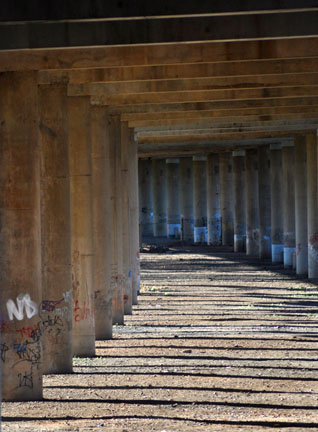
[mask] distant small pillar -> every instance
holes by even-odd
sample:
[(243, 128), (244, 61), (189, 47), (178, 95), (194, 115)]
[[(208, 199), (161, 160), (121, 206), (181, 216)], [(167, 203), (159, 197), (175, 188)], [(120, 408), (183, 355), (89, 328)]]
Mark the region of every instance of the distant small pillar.
[(283, 183), (282, 160), (282, 148), (281, 144), (271, 144), (270, 147), (271, 180), (271, 215), (272, 237), (272, 262), (279, 263), (283, 262), (284, 247), (283, 232), (284, 231), (283, 224)]
[(258, 154), (256, 149), (249, 150), (246, 150), (246, 211), (246, 254), (253, 256), (259, 255), (259, 203), (258, 172)]
[(306, 136), (296, 135), (295, 138), (295, 224), (296, 246), (296, 273), (299, 275), (308, 275), (308, 242), (307, 219), (307, 159)]
[(180, 239), (181, 231), (180, 211), (179, 194), (179, 158), (167, 158), (166, 161), (166, 183), (167, 205), (167, 225), (168, 237), (171, 238)]
[(193, 166), (191, 157), (184, 157), (180, 159), (180, 210), (181, 218), (182, 240), (188, 242), (193, 243), (194, 239), (194, 231), (193, 208)]
[(166, 187), (166, 163), (165, 159), (152, 159), (152, 179), (153, 201), (153, 229), (155, 237), (167, 237), (167, 210)]
[(206, 174), (206, 156), (193, 156), (193, 190), (194, 224), (194, 243), (198, 243), (207, 244), (207, 197)]
[(220, 206), (221, 210), (222, 230), (222, 245), (227, 246), (232, 246), (234, 242), (234, 233), (233, 218), (234, 214), (233, 197), (233, 183), (232, 160), (232, 156), (228, 151), (223, 153), (219, 153), (220, 175)]
[(284, 231), (284, 268), (292, 268), (293, 264), (293, 255), (296, 251), (295, 230), (295, 178), (294, 143), (292, 142), (283, 144), (282, 154), (283, 172), (283, 209)]
[(109, 223), (110, 219), (110, 171), (109, 148), (109, 141), (107, 135), (107, 107), (99, 106), (91, 106), (91, 132), (92, 154), (92, 179), (93, 201), (93, 245), (94, 249), (93, 270), (95, 310), (95, 335), (97, 340), (112, 339), (112, 300), (111, 277), (111, 227)]
[(269, 146), (261, 146), (258, 150), (258, 181), (259, 213), (259, 259), (271, 259), (272, 254), (271, 243), (271, 189), (270, 166), (270, 153)]
[(140, 224), (141, 234), (142, 238), (147, 237), (153, 237), (153, 206), (152, 183), (152, 163), (151, 159), (139, 159), (139, 198)]
[(122, 193), (122, 180), (121, 157), (121, 123), (119, 115), (113, 115), (108, 117), (108, 131), (110, 155), (110, 187), (111, 217), (110, 221), (111, 225), (111, 242), (112, 246), (111, 259), (111, 274), (112, 300), (113, 304), (112, 311), (112, 320), (113, 324), (124, 325), (124, 288), (123, 247), (123, 218)]
[(246, 249), (246, 226), (245, 203), (245, 153), (244, 149), (239, 151), (233, 151), (233, 174), (234, 196), (234, 252), (244, 252)]
[(316, 280), (318, 279), (318, 202), (317, 197), (318, 193), (317, 182), (317, 158), (318, 154), (317, 149), (317, 138), (316, 134), (309, 134), (306, 136), (307, 152), (307, 207), (308, 251), (308, 278)]
[(208, 245), (221, 245), (222, 241), (221, 214), (220, 207), (220, 189), (219, 166), (219, 154), (209, 154), (207, 158), (207, 214), (208, 236)]

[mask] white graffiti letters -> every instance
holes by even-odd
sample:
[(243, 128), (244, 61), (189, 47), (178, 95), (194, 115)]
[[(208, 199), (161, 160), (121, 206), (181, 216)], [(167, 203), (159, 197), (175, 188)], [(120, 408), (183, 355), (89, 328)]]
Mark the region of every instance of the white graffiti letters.
[(9, 319), (13, 321), (14, 315), (17, 320), (23, 320), (24, 316), (24, 308), (27, 318), (29, 319), (36, 315), (38, 311), (38, 307), (36, 303), (32, 301), (29, 294), (20, 294), (17, 298), (17, 307), (13, 300), (9, 299), (6, 304), (9, 318)]

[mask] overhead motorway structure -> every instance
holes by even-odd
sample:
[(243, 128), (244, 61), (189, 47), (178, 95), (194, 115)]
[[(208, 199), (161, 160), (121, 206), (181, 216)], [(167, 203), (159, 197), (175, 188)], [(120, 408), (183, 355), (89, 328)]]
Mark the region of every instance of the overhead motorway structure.
[[(6, 318), (2, 340), (9, 348), (3, 368), (3, 397), (7, 400), (36, 400), (42, 398), (41, 343), (46, 343), (38, 329), (38, 308), (49, 307), (47, 301), (68, 301), (71, 292), (75, 306), (71, 313), (72, 322), (73, 354), (94, 355), (95, 313), (93, 303), (97, 297), (109, 313), (107, 334), (111, 334), (111, 313), (114, 323), (123, 323), (125, 313), (136, 300), (139, 284), (138, 203), (137, 158), (193, 156), (205, 159), (205, 153), (221, 153), (223, 185), (230, 186), (231, 178), (229, 171), (230, 152), (261, 147), (263, 171), (268, 174), (269, 152), (276, 153), (277, 177), (281, 174), (279, 163), (283, 153), (285, 162), (285, 183), (290, 184), (289, 148), (294, 142), (307, 144), (314, 154), (318, 124), (318, 0), (200, 1), (159, 0), (143, 1), (30, 0), (26, 2), (2, 0), (0, 4), (0, 171), (1, 201), (0, 262), (0, 316)], [(16, 362), (17, 333), (21, 328), (33, 328), (32, 337), (36, 338), (36, 368), (26, 368), (23, 362)], [(24, 302), (27, 316), (12, 307), (17, 298)], [(50, 350), (52, 360), (61, 350), (59, 344), (54, 342)], [(17, 314), (17, 320), (11, 320), (6, 309), (7, 303)], [(63, 269), (65, 285), (57, 280)], [(284, 248), (280, 238), (275, 250)], [(31, 345), (31, 337), (26, 337), (26, 346)], [(32, 375), (32, 385), (24, 385)], [(93, 237), (108, 241), (93, 242)], [(67, 363), (71, 364), (71, 346)], [(316, 234), (313, 223), (310, 232)], [(64, 242), (62, 247), (57, 231)], [(109, 268), (103, 267), (106, 258)], [(62, 307), (71, 308), (71, 302)]]

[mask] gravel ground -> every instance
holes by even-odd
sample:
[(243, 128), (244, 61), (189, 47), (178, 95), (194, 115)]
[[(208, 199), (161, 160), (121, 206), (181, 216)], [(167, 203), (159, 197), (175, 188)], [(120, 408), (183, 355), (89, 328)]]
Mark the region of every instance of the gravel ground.
[(44, 376), (44, 398), (43, 402), (2, 403), (2, 431), (104, 431), (125, 432), (150, 431), (208, 431), (237, 432), (278, 431), (291, 432), (318, 431), (318, 365), (317, 358), (318, 338), (318, 292), (317, 287), (276, 265), (246, 258), (243, 254), (237, 254), (221, 249), (216, 250), (206, 247), (184, 247), (178, 246), (157, 254), (155, 247), (142, 254), (142, 291), (132, 316), (125, 318), (125, 326), (114, 327), (114, 340), (97, 342), (96, 358), (74, 358), (74, 374)]

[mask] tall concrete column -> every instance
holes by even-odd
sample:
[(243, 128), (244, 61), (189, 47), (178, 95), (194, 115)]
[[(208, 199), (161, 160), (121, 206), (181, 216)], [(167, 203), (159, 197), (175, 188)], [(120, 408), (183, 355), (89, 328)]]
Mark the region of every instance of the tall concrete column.
[(129, 165), (130, 174), (129, 187), (129, 194), (130, 198), (129, 203), (129, 221), (132, 238), (131, 239), (132, 280), (132, 305), (138, 304), (137, 295), (140, 291), (140, 260), (139, 237), (139, 218), (138, 187), (138, 147), (137, 142), (134, 138), (133, 130), (130, 128), (129, 138), (130, 144), (128, 148), (130, 164)]
[(110, 245), (111, 231), (111, 227), (109, 223), (110, 217), (110, 172), (109, 149), (107, 134), (107, 112), (105, 107), (97, 106), (91, 106), (91, 134), (92, 156), (92, 182), (93, 204), (93, 245), (94, 249), (93, 272), (93, 276), (95, 307), (95, 336), (97, 340), (111, 339), (112, 335), (112, 302), (111, 279), (111, 249)]
[(166, 188), (166, 163), (165, 159), (152, 159), (152, 180), (153, 202), (153, 217), (154, 237), (167, 237), (167, 211)]
[(112, 310), (113, 324), (124, 325), (124, 288), (123, 284), (124, 280), (123, 273), (123, 229), (122, 198), (121, 194), (122, 190), (121, 154), (121, 131), (120, 118), (117, 114), (108, 118), (108, 134), (110, 154), (110, 177), (111, 193), (110, 197), (111, 203), (111, 235), (112, 253), (111, 270), (112, 276), (111, 280), (112, 288), (113, 306)]
[(270, 167), (270, 155), (269, 146), (261, 146), (258, 150), (258, 183), (259, 213), (259, 259), (271, 259), (271, 190)]
[(234, 241), (233, 210), (233, 183), (232, 162), (232, 157), (230, 153), (225, 152), (219, 154), (220, 176), (220, 207), (221, 211), (222, 231), (222, 245), (227, 246), (232, 246)]
[[(32, 72), (0, 73), (0, 137), (1, 142), (0, 175), (1, 202), (0, 209), (1, 226), (0, 235), (0, 318), (1, 340), (2, 396), (4, 401), (29, 401), (42, 399), (42, 331), (39, 313), (41, 302), (41, 270), (40, 203), (40, 159), (39, 155), (37, 114), (38, 107), (36, 75)], [(22, 360), (28, 357), (32, 358), (32, 362)]]
[(72, 264), (72, 286), (74, 306), (73, 313), (73, 356), (91, 356), (95, 354), (95, 322), (93, 276), (93, 225), (92, 176), (90, 122), (90, 104), (89, 97), (68, 97), (69, 143), (70, 173), (71, 242)]
[(222, 241), (221, 216), (220, 205), (220, 189), (219, 162), (219, 158), (218, 154), (209, 154), (207, 158), (207, 214), (208, 236), (208, 245), (220, 245)]
[(132, 131), (128, 126), (128, 122), (121, 122), (121, 163), (122, 185), (121, 195), (122, 197), (122, 213), (123, 217), (122, 221), (123, 237), (123, 266), (124, 288), (124, 314), (128, 315), (132, 314), (132, 270), (133, 263), (131, 258), (132, 250), (132, 236), (130, 216), (130, 203), (132, 198), (130, 186), (131, 184), (131, 172), (133, 160), (130, 156), (129, 148), (131, 145), (131, 135)]
[(145, 237), (153, 237), (153, 207), (152, 184), (152, 163), (151, 159), (139, 159), (139, 197), (140, 219), (140, 226), (142, 238)]
[(245, 151), (233, 151), (233, 176), (234, 198), (234, 252), (242, 252), (246, 250), (246, 226), (245, 203)]
[(66, 86), (39, 86), (39, 138), (41, 153), (41, 237), (42, 259), (42, 301), (40, 311), (42, 326), (43, 352), (43, 373), (47, 374), (72, 372), (72, 327), (73, 311), (72, 288), (71, 252), (70, 196), (68, 135), (67, 93)]
[(309, 134), (306, 136), (307, 152), (307, 213), (308, 245), (308, 278), (313, 279), (318, 279), (318, 204), (317, 195), (318, 191), (317, 182), (318, 179), (317, 174), (317, 138), (315, 134)]
[(167, 205), (167, 225), (168, 237), (171, 238), (180, 239), (181, 229), (180, 214), (179, 191), (179, 158), (167, 158), (166, 161), (166, 183)]
[(194, 225), (194, 243), (207, 243), (207, 197), (206, 174), (206, 156), (193, 156), (193, 203)]
[(181, 222), (182, 240), (192, 243), (194, 240), (194, 231), (193, 208), (193, 166), (191, 157), (185, 157), (180, 159), (180, 172), (179, 170), (180, 178), (180, 210)]
[(308, 275), (308, 245), (307, 222), (307, 159), (306, 140), (306, 136), (295, 135), (295, 224), (296, 246), (296, 273), (300, 275)]
[(294, 142), (283, 144), (282, 154), (283, 172), (283, 209), (284, 231), (284, 268), (291, 268), (293, 265), (293, 255), (296, 251), (295, 234), (295, 179), (294, 166), (295, 168), (294, 159)]
[(256, 149), (246, 150), (246, 178), (245, 176), (246, 184), (246, 251), (247, 255), (259, 255), (259, 218), (258, 173), (258, 153)]
[(272, 262), (283, 262), (284, 243), (283, 236), (283, 195), (283, 184), (282, 161), (282, 148), (281, 144), (271, 144), (270, 149), (271, 180), (271, 215), (272, 237)]

